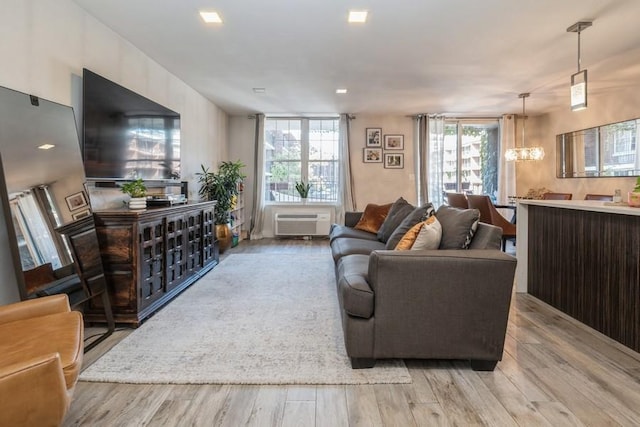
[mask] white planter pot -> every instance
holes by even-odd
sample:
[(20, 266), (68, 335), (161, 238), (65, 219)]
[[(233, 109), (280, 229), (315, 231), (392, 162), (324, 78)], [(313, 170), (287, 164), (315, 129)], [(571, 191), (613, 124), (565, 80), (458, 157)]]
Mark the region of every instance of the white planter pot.
[(147, 202), (146, 197), (133, 198), (132, 196), (129, 201), (129, 209), (133, 210), (137, 210), (146, 209), (147, 205)]

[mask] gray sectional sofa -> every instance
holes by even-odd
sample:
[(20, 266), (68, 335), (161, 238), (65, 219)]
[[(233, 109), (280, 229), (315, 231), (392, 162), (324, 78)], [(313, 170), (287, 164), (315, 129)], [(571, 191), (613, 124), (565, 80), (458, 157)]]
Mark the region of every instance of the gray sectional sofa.
[[(375, 233), (359, 230), (354, 228), (362, 216), (362, 212), (347, 212), (345, 225), (332, 225), (330, 243), (335, 265), (337, 289), (341, 311), (345, 345), (353, 368), (365, 368), (374, 366), (376, 359), (399, 358), (434, 359), (469, 359), (473, 370), (493, 370), (502, 356), (514, 280), (516, 261), (514, 257), (501, 252), (501, 228), (475, 221), (468, 249), (394, 250)], [(466, 213), (444, 205), (435, 214), (442, 225), (442, 247), (449, 247), (445, 241), (454, 227), (457, 215)]]

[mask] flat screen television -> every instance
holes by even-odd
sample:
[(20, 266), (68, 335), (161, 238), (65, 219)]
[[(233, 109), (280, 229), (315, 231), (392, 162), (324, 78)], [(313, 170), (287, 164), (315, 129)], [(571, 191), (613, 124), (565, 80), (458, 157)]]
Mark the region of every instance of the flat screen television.
[(146, 180), (178, 180), (180, 176), (180, 114), (142, 96), (87, 69), (83, 69), (83, 139), (82, 150), (86, 177), (91, 180), (127, 180), (139, 178)]

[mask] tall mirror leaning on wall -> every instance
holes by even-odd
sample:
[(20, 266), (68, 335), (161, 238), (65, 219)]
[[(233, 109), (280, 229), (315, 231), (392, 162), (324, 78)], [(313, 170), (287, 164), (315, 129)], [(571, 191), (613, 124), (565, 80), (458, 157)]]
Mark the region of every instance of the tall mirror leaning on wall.
[[(67, 293), (72, 307), (79, 309), (90, 298), (100, 297), (98, 304), (108, 310), (107, 320), (111, 317), (106, 285), (99, 257), (98, 242), (85, 183), (85, 178), (77, 130), (72, 108), (0, 86), (0, 162), (2, 170), (0, 188), (20, 295), (22, 300), (52, 294)], [(74, 250), (74, 233), (82, 239), (82, 244), (91, 248), (92, 254), (80, 254)], [(92, 265), (92, 271), (81, 271), (78, 265)], [(90, 263), (85, 262), (84, 256), (92, 257)], [(109, 330), (113, 329), (113, 322), (109, 322)]]

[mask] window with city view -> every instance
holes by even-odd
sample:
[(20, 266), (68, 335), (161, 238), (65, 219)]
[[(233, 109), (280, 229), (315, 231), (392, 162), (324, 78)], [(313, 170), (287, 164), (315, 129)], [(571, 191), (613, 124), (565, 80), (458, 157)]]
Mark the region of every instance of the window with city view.
[(486, 194), (495, 199), (497, 190), (498, 176), (499, 138), (499, 124), (497, 120), (479, 122), (465, 121), (445, 121), (445, 128), (443, 162), (443, 175), (442, 180), (445, 192), (463, 192), (471, 194)]
[(299, 202), (301, 198), (295, 188), (296, 182), (302, 181), (311, 185), (308, 197), (309, 202), (336, 202), (338, 195), (339, 141), (339, 118), (329, 118), (310, 119), (306, 118), (265, 118), (265, 181), (264, 196), (266, 201), (279, 202)]

